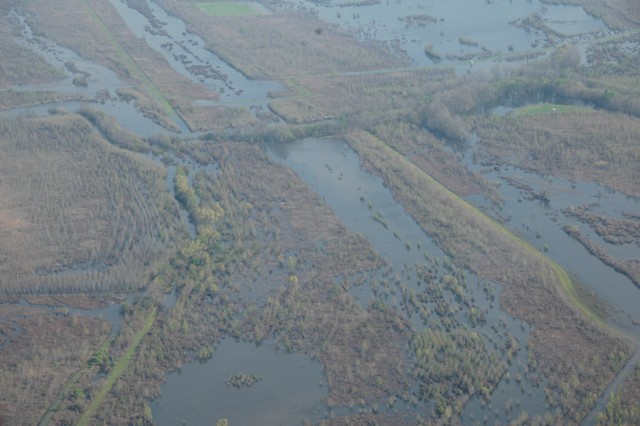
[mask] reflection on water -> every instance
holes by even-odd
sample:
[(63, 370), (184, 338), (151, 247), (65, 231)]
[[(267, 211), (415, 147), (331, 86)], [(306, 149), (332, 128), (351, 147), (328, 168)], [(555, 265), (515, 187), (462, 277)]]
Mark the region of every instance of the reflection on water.
[[(305, 420), (316, 422), (323, 418), (326, 410), (322, 401), (328, 396), (328, 388), (320, 364), (301, 354), (279, 353), (268, 347), (225, 340), (215, 350), (211, 359), (205, 363), (193, 363), (186, 365), (179, 371), (168, 376), (160, 398), (152, 404), (153, 418), (158, 425), (175, 425), (179, 424), (214, 425), (218, 419), (227, 418), (230, 425), (287, 425), (300, 424)], [(252, 385), (236, 387), (225, 382), (234, 374), (253, 375), (259, 380)]]
[[(361, 169), (358, 156), (344, 142), (328, 139), (308, 139), (284, 147), (284, 158), (272, 157), (282, 162), (296, 171), (306, 183), (321, 195), (346, 226), (353, 232), (365, 235), (381, 257), (398, 269), (407, 264), (413, 264), (424, 260), (423, 252), (427, 251), (436, 257), (444, 257), (444, 253), (440, 250), (396, 201), (382, 183), (380, 179)], [(407, 250), (406, 243), (414, 247), (420, 245), (421, 249)], [(386, 230), (381, 221), (387, 224)]]

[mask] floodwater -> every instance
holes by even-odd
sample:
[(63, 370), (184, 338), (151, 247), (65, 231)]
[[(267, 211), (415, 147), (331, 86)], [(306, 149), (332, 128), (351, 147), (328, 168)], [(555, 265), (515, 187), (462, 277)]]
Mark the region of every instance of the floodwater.
[[(42, 56), (48, 63), (66, 73), (67, 77), (62, 80), (51, 83), (29, 86), (30, 90), (51, 90), (59, 93), (84, 94), (90, 97), (103, 90), (115, 90), (123, 84), (112, 70), (81, 58), (75, 52), (48, 39), (33, 33), (24, 16), (20, 15), (16, 11), (12, 11), (8, 14), (19, 23), (20, 36), (16, 39), (28, 48), (32, 49)], [(74, 85), (72, 80), (79, 75), (87, 75), (85, 87)], [(69, 64), (76, 68), (75, 72), (70, 72)]]
[[(317, 11), (320, 18), (357, 34), (360, 39), (382, 41), (400, 49), (417, 65), (433, 65), (434, 60), (425, 55), (424, 47), (429, 44), (442, 59), (442, 63), (468, 62), (486, 54), (494, 60), (501, 60), (500, 55), (515, 55), (546, 47), (548, 37), (542, 30), (522, 28), (516, 24), (529, 16), (539, 16), (542, 23), (557, 33), (553, 38), (558, 42), (576, 43), (590, 41), (595, 37), (607, 34), (608, 30), (602, 21), (589, 15), (580, 7), (544, 4), (537, 0), (492, 0), (488, 1), (444, 0), (426, 2), (418, 0), (383, 0), (376, 4), (340, 7), (305, 0), (291, 2), (305, 8)], [(461, 39), (473, 42), (464, 44)]]
[(283, 91), (284, 87), (279, 83), (272, 81), (251, 80), (206, 48), (206, 43), (198, 36), (188, 32), (183, 21), (169, 14), (153, 1), (145, 0), (153, 14), (154, 21), (127, 6), (123, 0), (110, 0), (130, 29), (138, 37), (144, 39), (147, 44), (162, 55), (175, 71), (189, 78), (193, 81), (205, 84), (213, 90), (220, 93), (220, 98), (218, 102), (204, 101), (200, 102), (209, 105), (257, 105), (266, 106), (269, 92)]
[[(321, 18), (355, 32), (362, 40), (377, 40), (396, 46), (418, 65), (431, 65), (435, 62), (424, 54), (424, 46), (430, 44), (446, 64), (465, 64), (485, 53), (491, 55), (490, 61), (499, 61), (502, 55), (525, 53), (545, 46), (547, 37), (541, 30), (527, 30), (511, 23), (537, 13), (545, 25), (567, 37), (556, 38), (567, 43), (586, 42), (608, 33), (603, 23), (576, 7), (540, 4), (540, 0), (444, 1), (395, 0), (364, 6), (334, 7), (299, 1), (300, 6), (317, 10)], [(303, 354), (281, 354), (265, 345), (260, 347), (227, 339), (218, 345), (210, 362), (190, 364), (169, 375), (158, 400), (151, 406), (157, 424), (199, 424), (227, 417), (231, 424), (298, 424), (306, 419), (317, 421), (326, 417), (327, 384), (320, 365)], [(639, 319), (640, 292), (627, 278), (603, 264), (560, 230), (563, 224), (574, 224), (619, 259), (640, 258), (637, 246), (610, 246), (586, 227), (559, 212), (569, 205), (597, 204), (593, 211), (616, 215), (640, 211), (640, 202), (595, 184), (576, 184), (558, 179), (547, 180), (514, 168), (486, 171), (466, 161), (468, 166), (502, 182), (501, 191), (505, 201), (501, 214), (509, 218), (507, 225), (545, 252), (615, 308), (610, 321), (625, 331), (640, 337), (640, 328), (630, 322)], [(378, 179), (361, 169), (357, 155), (342, 142), (330, 140), (307, 140), (288, 146), (279, 156), (272, 152), (272, 158), (295, 169), (310, 186), (320, 194), (351, 231), (364, 234), (378, 254), (388, 262), (392, 275), (401, 275), (407, 289), (418, 291), (416, 267), (425, 263), (425, 253), (432, 258), (447, 258), (396, 201)], [(221, 93), (220, 105), (266, 105), (269, 92), (283, 90), (276, 82), (251, 81), (207, 49), (203, 40), (187, 31), (184, 23), (162, 10), (155, 2), (146, 0), (156, 20), (152, 21), (128, 7), (122, 0), (110, 0), (132, 31), (162, 55), (176, 71)], [(523, 411), (542, 415), (547, 408), (541, 386), (532, 385), (522, 373), (527, 361), (526, 345), (531, 327), (506, 315), (482, 291), (488, 285), (467, 274), (467, 284), (479, 307), (487, 309), (487, 322), (481, 331), (488, 342), (500, 339), (490, 328), (502, 322), (522, 347), (487, 404), (474, 398), (464, 407), (463, 424), (507, 422)], [(101, 91), (112, 93), (123, 84), (112, 71), (84, 60), (71, 51), (34, 35), (21, 16), (22, 41), (61, 69), (69, 62), (88, 75), (86, 88), (73, 85), (73, 75), (58, 83), (28, 88), (94, 96)], [(123, 127), (145, 137), (164, 131), (127, 102), (110, 98), (92, 105), (114, 116)], [(548, 208), (525, 199), (520, 191), (503, 181), (507, 175), (524, 181), (536, 190), (545, 189), (552, 200)], [(225, 382), (233, 372), (263, 377), (251, 387), (228, 387)], [(365, 307), (374, 297), (371, 281), (353, 288), (351, 293)], [(116, 304), (99, 312), (75, 313), (102, 316), (113, 323), (112, 334), (119, 329), (119, 308)], [(52, 105), (73, 111), (83, 103), (71, 102), (28, 108), (29, 112), (45, 114)], [(175, 293), (164, 299), (168, 310), (175, 304)], [(409, 317), (416, 331), (424, 326), (417, 318)], [(167, 176), (167, 187), (172, 188), (172, 165)], [(435, 22), (419, 23), (428, 14)], [(483, 200), (470, 198), (477, 206), (484, 206)], [(208, 67), (212, 73), (200, 74), (201, 67)], [(399, 300), (388, 302), (400, 309)], [(503, 409), (513, 403), (512, 413)], [(460, 37), (474, 43), (461, 43)], [(2, 113), (9, 116), (20, 110)], [(192, 237), (196, 230), (189, 224)]]
[[(271, 158), (294, 169), (308, 185), (318, 192), (351, 232), (356, 232), (366, 237), (373, 248), (389, 264), (390, 276), (402, 276), (402, 285), (409, 291), (419, 291), (416, 266), (425, 264), (425, 251), (430, 258), (447, 259), (445, 255), (393, 197), (381, 180), (362, 169), (357, 155), (344, 142), (332, 139), (307, 139), (269, 151)], [(501, 342), (502, 338), (493, 330), (504, 324), (510, 335), (517, 339), (521, 349), (508, 368), (509, 374), (504, 376), (487, 404), (479, 398), (472, 398), (463, 411), (464, 424), (472, 424), (478, 420), (505, 422), (515, 419), (522, 411), (543, 415), (547, 407), (542, 385), (530, 383), (523, 373), (528, 358), (526, 348), (530, 330), (528, 324), (510, 317), (499, 309), (498, 303), (492, 303), (484, 289), (487, 283), (479, 282), (475, 276), (467, 271), (466, 282), (478, 310), (487, 309), (486, 324), (477, 330), (487, 342)], [(365, 308), (374, 298), (371, 281), (380, 278), (376, 276), (353, 288), (351, 293)], [(420, 319), (410, 315), (410, 319), (415, 331), (426, 328)], [(458, 305), (456, 318), (463, 323), (467, 322), (464, 309)], [(399, 301), (393, 299), (384, 302), (401, 312)], [(455, 306), (459, 304), (452, 295), (446, 299), (448, 304)], [(498, 289), (492, 295), (498, 300), (500, 288), (494, 285)], [(513, 408), (509, 413), (502, 408), (512, 404)]]
[[(219, 344), (210, 360), (204, 363), (192, 363), (169, 375), (163, 387), (160, 398), (151, 405), (155, 422), (159, 425), (196, 424), (215, 424), (217, 420), (226, 418), (230, 425), (248, 425), (253, 424), (286, 425), (301, 424), (305, 419), (316, 422), (325, 417), (326, 408), (323, 403), (328, 394), (328, 387), (320, 364), (304, 354), (279, 353), (270, 348), (227, 339)], [(259, 380), (251, 386), (234, 387), (225, 383), (233, 374), (255, 375)]]
[[(3, 116), (13, 116), (24, 113), (46, 115), (51, 108), (61, 109), (72, 112), (76, 111), (80, 106), (88, 104), (100, 109), (117, 119), (121, 127), (144, 137), (166, 132), (166, 130), (137, 110), (132, 102), (119, 99), (116, 93), (117, 89), (124, 87), (126, 83), (119, 79), (116, 73), (109, 69), (80, 57), (73, 51), (50, 40), (34, 34), (24, 17), (13, 11), (9, 14), (19, 23), (20, 36), (16, 39), (27, 48), (34, 50), (53, 66), (67, 75), (63, 80), (49, 83), (20, 87), (21, 90), (46, 90), (75, 97), (83, 97), (84, 101), (73, 101), (51, 102), (36, 106), (30, 106), (1, 112)], [(86, 86), (78, 86), (73, 83), (74, 78), (79, 76), (86, 76)], [(174, 117), (182, 132), (188, 132), (187, 125), (178, 117)]]
[[(465, 153), (464, 162), (470, 169), (480, 172), (489, 180), (500, 182), (499, 190), (504, 200), (500, 215), (507, 220), (506, 225), (559, 264), (571, 275), (611, 306), (610, 322), (631, 335), (640, 338), (640, 328), (631, 322), (640, 320), (640, 289), (633, 284), (629, 278), (608, 266), (591, 254), (579, 243), (565, 233), (562, 228), (565, 224), (578, 227), (581, 233), (605, 249), (610, 255), (619, 260), (640, 259), (640, 247), (634, 244), (614, 245), (605, 241), (587, 225), (561, 212), (568, 207), (590, 206), (593, 213), (622, 218), (624, 213), (640, 212), (640, 200), (595, 183), (572, 182), (561, 178), (544, 177), (509, 166), (503, 166), (496, 170), (492, 168), (485, 168), (473, 163), (472, 158), (478, 141), (472, 137), (469, 150)], [(508, 183), (512, 179), (529, 186), (535, 194), (543, 190), (548, 194), (550, 201), (548, 205), (543, 205), (537, 200), (529, 200), (521, 190)], [(469, 201), (484, 209), (488, 204), (478, 197), (468, 197)]]
[[(381, 257), (398, 269), (407, 263), (413, 264), (424, 259), (423, 254), (425, 250), (437, 257), (444, 257), (444, 253), (438, 248), (406, 212), (403, 207), (396, 202), (380, 180), (361, 168), (357, 154), (343, 142), (331, 139), (307, 139), (284, 147), (276, 154), (271, 150), (272, 157), (294, 169), (308, 185), (320, 194), (347, 227), (353, 232), (365, 235)], [(388, 230), (381, 224), (379, 220), (387, 222)], [(406, 243), (410, 244), (414, 249), (407, 250)], [(421, 250), (416, 248), (419, 242), (423, 246)], [(393, 235), (394, 230), (399, 237)]]

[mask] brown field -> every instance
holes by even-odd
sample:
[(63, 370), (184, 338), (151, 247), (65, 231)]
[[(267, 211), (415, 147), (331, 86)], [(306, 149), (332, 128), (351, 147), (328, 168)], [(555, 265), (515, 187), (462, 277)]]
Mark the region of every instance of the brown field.
[(3, 50), (2, 56), (12, 60), (6, 60), (0, 61), (0, 89), (13, 86), (47, 82), (53, 82), (62, 78), (63, 74), (58, 70), (54, 68), (45, 61), (38, 55), (16, 42), (13, 37), (11, 20), (4, 13), (0, 18), (0, 44)]
[(423, 102), (425, 97), (431, 95), (452, 83), (453, 76), (448, 70), (426, 70), (394, 71), (378, 73), (357, 73), (353, 75), (334, 74), (297, 76), (285, 81), (299, 96), (274, 100), (269, 106), (289, 123), (298, 123), (342, 117), (365, 119), (370, 116), (373, 121), (382, 118), (383, 114), (392, 115), (399, 113), (407, 114), (415, 110)]
[(640, 196), (640, 142), (637, 137), (640, 132), (640, 121), (632, 116), (601, 111), (580, 113), (556, 113), (497, 117), (479, 121), (478, 132), (480, 139), (478, 157), (481, 164), (492, 164), (507, 163), (545, 175), (551, 175), (579, 181), (595, 181), (634, 196)]
[(19, 331), (8, 347), (0, 349), (0, 424), (33, 425), (37, 423), (65, 380), (77, 370), (83, 367), (91, 355), (108, 336), (109, 324), (102, 320), (81, 317), (50, 314), (47, 309), (22, 307), (0, 304), (0, 324), (18, 327)]
[(2, 292), (68, 292), (139, 288), (145, 285), (145, 275), (161, 258), (176, 237), (177, 208), (163, 184), (163, 170), (150, 161), (113, 147), (103, 140), (83, 118), (73, 115), (46, 118), (24, 119), (0, 122), (0, 142), (3, 152), (0, 162), (2, 206), (0, 220)]
[(451, 151), (446, 150), (443, 142), (432, 134), (417, 126), (401, 122), (393, 122), (378, 126), (374, 130), (374, 134), (386, 142), (392, 148), (415, 164), (435, 179), (457, 195), (462, 196), (481, 193), (496, 203), (500, 203), (500, 196), (493, 185), (477, 173), (469, 171)]

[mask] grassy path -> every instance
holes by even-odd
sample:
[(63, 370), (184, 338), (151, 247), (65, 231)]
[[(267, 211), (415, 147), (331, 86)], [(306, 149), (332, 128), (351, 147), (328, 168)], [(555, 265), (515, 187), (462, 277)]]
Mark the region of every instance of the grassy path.
[[(48, 424), (68, 393), (72, 386), (76, 384), (80, 377), (88, 371), (90, 367), (85, 365), (65, 381), (57, 395), (49, 406), (40, 420), (37, 426), (43, 426)], [(95, 352), (97, 354), (107, 350), (115, 338), (109, 336)]]
[(375, 144), (383, 152), (385, 157), (391, 159), (391, 162), (411, 171), (414, 176), (419, 176), (432, 187), (432, 191), (441, 193), (443, 198), (450, 200), (456, 208), (467, 212), (478, 220), (480, 225), (494, 231), (505, 238), (505, 241), (510, 241), (528, 253), (534, 258), (549, 266), (565, 293), (576, 307), (588, 318), (603, 326), (608, 328), (604, 320), (581, 299), (575, 286), (564, 269), (554, 261), (539, 251), (526, 241), (479, 210), (473, 205), (453, 192), (433, 177), (397, 151), (382, 140), (367, 132), (369, 143)]
[(125, 352), (116, 363), (99, 392), (95, 396), (79, 421), (77, 426), (87, 425), (106, 396), (110, 391), (115, 383), (123, 373), (127, 367), (137, 348), (142, 340), (153, 324), (157, 316), (157, 307), (154, 307), (148, 317), (143, 327), (135, 336), (133, 340)]
[(592, 426), (597, 424), (598, 414), (606, 410), (610, 394), (618, 392), (627, 379), (633, 374), (637, 366), (640, 362), (640, 343), (638, 343), (633, 355), (626, 363), (616, 376), (612, 379), (607, 388), (603, 390), (599, 397), (594, 404), (590, 412), (581, 424), (584, 426)]

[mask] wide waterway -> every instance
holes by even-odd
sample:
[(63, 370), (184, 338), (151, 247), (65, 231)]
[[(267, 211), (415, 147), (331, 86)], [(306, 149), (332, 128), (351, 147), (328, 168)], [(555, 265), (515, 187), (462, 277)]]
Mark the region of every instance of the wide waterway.
[(147, 44), (162, 55), (172, 68), (193, 81), (203, 83), (216, 92), (220, 93), (220, 100), (215, 102), (205, 101), (200, 102), (209, 105), (225, 105), (266, 106), (269, 92), (275, 92), (283, 90), (284, 86), (274, 81), (263, 81), (247, 79), (244, 75), (206, 48), (206, 43), (199, 36), (189, 32), (183, 21), (169, 14), (153, 1), (144, 0), (153, 15), (153, 20), (126, 5), (123, 0), (110, 0), (131, 31), (138, 37), (144, 39)]
[[(588, 252), (586, 248), (563, 231), (563, 226), (570, 225), (578, 227), (581, 233), (605, 249), (610, 255), (619, 260), (640, 259), (640, 247), (635, 244), (614, 245), (605, 241), (590, 228), (573, 217), (565, 215), (562, 211), (571, 207), (590, 206), (591, 212), (621, 219), (624, 213), (640, 212), (640, 199), (610, 189), (595, 183), (572, 182), (561, 178), (545, 177), (511, 166), (504, 166), (497, 168), (486, 168), (472, 162), (472, 157), (478, 141), (474, 138), (463, 160), (467, 167), (484, 175), (487, 179), (500, 183), (499, 191), (504, 200), (499, 213), (506, 221), (507, 226), (558, 263), (570, 274), (610, 305), (609, 320), (619, 328), (640, 340), (640, 326), (634, 325), (633, 321), (640, 321), (640, 288), (634, 285), (628, 277), (616, 271)], [(546, 205), (535, 199), (530, 199), (524, 191), (518, 188), (522, 184), (527, 185), (535, 195), (544, 191), (550, 199)], [(486, 210), (489, 204), (480, 198), (472, 196), (467, 200)]]

